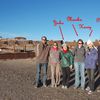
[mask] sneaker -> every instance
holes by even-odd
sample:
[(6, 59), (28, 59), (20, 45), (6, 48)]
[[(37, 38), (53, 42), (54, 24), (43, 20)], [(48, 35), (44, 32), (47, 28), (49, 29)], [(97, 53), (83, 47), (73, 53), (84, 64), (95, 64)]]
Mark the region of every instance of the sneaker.
[(47, 87), (46, 84), (43, 84), (43, 87)]
[(90, 91), (90, 87), (88, 87), (84, 90), (89, 91)]
[(36, 83), (35, 88), (38, 88), (38, 84), (37, 85)]
[(62, 87), (63, 90), (65, 88), (63, 84)]
[(84, 90), (83, 86), (81, 89)]
[(89, 92), (88, 90), (88, 94), (91, 94), (94, 93), (90, 90)]
[(74, 89), (77, 89), (79, 87), (74, 87)]
[(100, 92), (100, 88), (99, 90), (96, 91), (99, 92)]
[(57, 87), (57, 84), (56, 84), (53, 86)]
[(66, 86), (63, 88), (67, 89), (69, 87)]

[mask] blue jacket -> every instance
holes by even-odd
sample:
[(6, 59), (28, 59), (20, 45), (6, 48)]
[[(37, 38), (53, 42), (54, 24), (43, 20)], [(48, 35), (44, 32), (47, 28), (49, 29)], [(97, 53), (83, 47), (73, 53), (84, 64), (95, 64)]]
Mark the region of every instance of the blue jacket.
[(85, 68), (88, 69), (88, 68), (91, 69), (95, 69), (96, 67), (97, 60), (98, 58), (98, 54), (96, 49), (94, 48), (91, 49), (86, 52), (85, 64)]

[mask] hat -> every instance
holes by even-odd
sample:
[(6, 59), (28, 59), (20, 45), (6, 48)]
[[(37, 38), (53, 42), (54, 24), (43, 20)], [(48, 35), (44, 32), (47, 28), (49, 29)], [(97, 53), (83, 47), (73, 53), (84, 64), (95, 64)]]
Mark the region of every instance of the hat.
[(93, 46), (93, 42), (90, 40), (88, 40), (87, 43), (87, 45), (92, 44)]
[(65, 43), (63, 43), (62, 46), (67, 46), (67, 44)]
[(46, 36), (42, 36), (41, 39), (46, 40), (47, 40), (47, 37)]
[(65, 46), (67, 47), (67, 50), (69, 50), (69, 46), (65, 43), (64, 44), (63, 42), (62, 47)]
[(64, 46), (68, 47), (68, 46), (65, 42), (64, 44), (63, 42), (62, 47)]

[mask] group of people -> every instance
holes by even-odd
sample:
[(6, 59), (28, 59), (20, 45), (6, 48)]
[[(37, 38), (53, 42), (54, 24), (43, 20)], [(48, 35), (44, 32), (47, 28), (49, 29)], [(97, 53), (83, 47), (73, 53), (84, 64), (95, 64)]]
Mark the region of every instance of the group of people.
[[(63, 43), (59, 49), (57, 41), (56, 43), (55, 41), (51, 47), (47, 44), (47, 38), (48, 37), (45, 36), (41, 37), (41, 41), (40, 44), (37, 45), (37, 58), (36, 75), (36, 83), (35, 87), (38, 88), (40, 83), (41, 82), (42, 82), (44, 87), (47, 87), (47, 75), (48, 63), (49, 63), (51, 71), (51, 87), (56, 87), (60, 85), (61, 84), (63, 89), (67, 89), (69, 86), (70, 77), (70, 73), (74, 67), (75, 71), (75, 82), (74, 89), (76, 89), (80, 86), (82, 90), (84, 90), (88, 91), (88, 94), (92, 94), (95, 89), (94, 87), (95, 85), (95, 70), (97, 65), (98, 65), (99, 75), (100, 73), (100, 47), (99, 45), (97, 49), (94, 45), (92, 41), (88, 40), (86, 46), (84, 46), (84, 43), (82, 39), (79, 39), (75, 48), (73, 49), (75, 50), (70, 50), (67, 44), (65, 43)], [(85, 89), (85, 70), (86, 70), (88, 77), (88, 85)], [(41, 68), (43, 68), (43, 80), (41, 80)], [(99, 44), (100, 46), (100, 41), (99, 40)], [(81, 80), (80, 78), (81, 76)]]

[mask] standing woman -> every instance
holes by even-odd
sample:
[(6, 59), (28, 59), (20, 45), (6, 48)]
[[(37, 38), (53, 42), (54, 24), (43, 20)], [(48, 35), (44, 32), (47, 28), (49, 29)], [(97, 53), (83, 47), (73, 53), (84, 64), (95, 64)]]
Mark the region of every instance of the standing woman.
[(94, 46), (92, 42), (89, 40), (88, 39), (87, 44), (88, 48), (86, 52), (85, 66), (87, 70), (87, 73), (89, 81), (88, 87), (85, 89), (89, 92), (87, 93), (90, 94), (94, 91), (94, 84), (95, 82), (94, 75), (96, 67), (97, 60), (98, 56), (97, 50)]
[(73, 57), (72, 52), (71, 52), (66, 44), (63, 44), (62, 50), (60, 54), (61, 61), (62, 75), (62, 88), (66, 88), (65, 89), (69, 87), (70, 71), (71, 68), (72, 70), (73, 61)]
[(60, 59), (59, 56), (60, 52), (58, 48), (58, 45), (56, 41), (55, 43), (54, 41), (53, 46), (50, 51), (50, 59), (51, 73), (51, 87), (57, 87), (58, 84), (59, 86), (60, 80), (60, 61), (59, 63)]
[[(81, 82), (81, 89), (84, 90), (85, 86), (85, 61), (84, 63), (85, 59), (85, 50), (84, 43), (82, 39), (79, 39), (77, 43), (77, 45), (74, 50), (73, 55), (74, 53), (74, 61), (75, 75), (75, 85), (74, 89), (77, 89), (79, 86)], [(80, 78), (81, 76), (81, 80)]]

